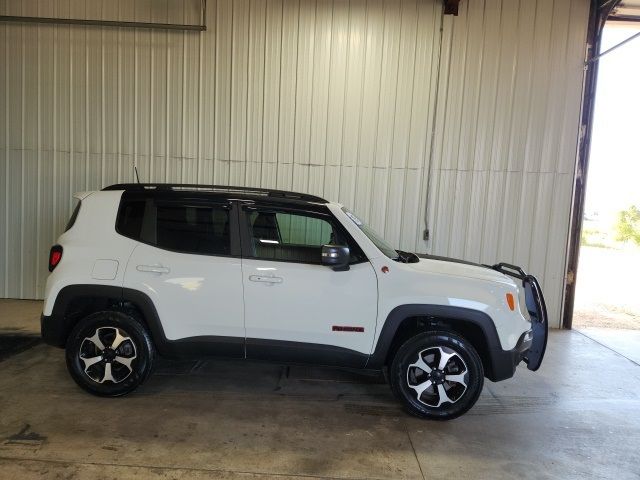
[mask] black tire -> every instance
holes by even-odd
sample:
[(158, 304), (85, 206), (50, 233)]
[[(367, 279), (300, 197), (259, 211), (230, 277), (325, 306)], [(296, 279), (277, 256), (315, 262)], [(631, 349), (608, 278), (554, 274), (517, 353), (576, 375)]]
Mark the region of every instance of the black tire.
[[(449, 420), (464, 414), (476, 403), (483, 388), (484, 378), (483, 366), (480, 357), (472, 345), (463, 338), (453, 333), (442, 331), (435, 331), (418, 334), (405, 342), (397, 351), (392, 361), (389, 373), (391, 390), (402, 401), (407, 412), (418, 417), (439, 420)], [(419, 362), (420, 357), (428, 369), (433, 367), (432, 373), (428, 373), (413, 364)], [(443, 355), (445, 359), (445, 368), (442, 370), (438, 368)], [(440, 385), (449, 401), (439, 395)], [(447, 376), (454, 381), (446, 381)], [(447, 361), (447, 356), (453, 354)], [(427, 385), (426, 389), (420, 392)]]
[[(85, 390), (95, 395), (112, 397), (121, 396), (129, 393), (146, 381), (152, 371), (155, 357), (155, 352), (151, 338), (145, 327), (136, 319), (123, 313), (114, 311), (101, 311), (90, 315), (78, 322), (67, 340), (66, 347), (66, 360), (68, 371), (76, 383)], [(120, 343), (115, 350), (110, 348), (116, 342), (116, 337)], [(103, 350), (95, 343), (99, 343)]]

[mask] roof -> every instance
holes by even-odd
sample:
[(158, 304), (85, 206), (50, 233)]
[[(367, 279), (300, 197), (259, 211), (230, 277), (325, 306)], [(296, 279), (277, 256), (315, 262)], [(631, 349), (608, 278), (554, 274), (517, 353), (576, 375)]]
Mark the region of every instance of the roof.
[(233, 186), (190, 184), (148, 183), (133, 183), (129, 184), (116, 184), (104, 188), (105, 191), (121, 190), (129, 192), (174, 192), (197, 193), (232, 194), (241, 198), (257, 198), (277, 200), (287, 200), (294, 201), (298, 203), (310, 202), (317, 203), (330, 203), (326, 200), (318, 196), (302, 193), (282, 190), (261, 188)]

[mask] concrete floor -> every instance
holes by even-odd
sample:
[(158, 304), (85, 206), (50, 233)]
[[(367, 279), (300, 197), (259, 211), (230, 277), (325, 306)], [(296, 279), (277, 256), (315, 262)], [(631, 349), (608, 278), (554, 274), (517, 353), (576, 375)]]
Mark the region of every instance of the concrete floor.
[(632, 330), (628, 329), (618, 329), (598, 327), (586, 327), (575, 329), (579, 332), (608, 348), (616, 352), (640, 366), (640, 330), (636, 329)]
[[(496, 384), (488, 382), (478, 404), (467, 415), (447, 423), (423, 421), (404, 415), (383, 380), (332, 369), (293, 367), (225, 361), (163, 363), (148, 383), (127, 398), (111, 399), (96, 398), (78, 389), (66, 373), (63, 351), (42, 344), (2, 361), (0, 371), (0, 478), (130, 479), (137, 478), (234, 479), (337, 478), (398, 479), (543, 479), (640, 478), (640, 366), (578, 332), (557, 331), (552, 333), (546, 360), (537, 374), (520, 367), (514, 379)], [(0, 301), (0, 326), (8, 325), (6, 304)]]
[(5, 334), (13, 334), (36, 335), (40, 335), (40, 317), (43, 307), (43, 301), (22, 300), (8, 299), (0, 299), (0, 335)]

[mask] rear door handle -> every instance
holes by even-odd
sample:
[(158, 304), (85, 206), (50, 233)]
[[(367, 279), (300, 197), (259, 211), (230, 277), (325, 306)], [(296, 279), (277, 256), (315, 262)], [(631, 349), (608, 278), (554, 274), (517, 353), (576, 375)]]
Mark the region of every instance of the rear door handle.
[(139, 265), (135, 268), (141, 272), (148, 272), (152, 273), (163, 274), (170, 273), (170, 269), (161, 265)]
[(280, 277), (271, 276), (259, 275), (249, 275), (249, 280), (254, 282), (273, 283), (282, 283), (284, 278)]

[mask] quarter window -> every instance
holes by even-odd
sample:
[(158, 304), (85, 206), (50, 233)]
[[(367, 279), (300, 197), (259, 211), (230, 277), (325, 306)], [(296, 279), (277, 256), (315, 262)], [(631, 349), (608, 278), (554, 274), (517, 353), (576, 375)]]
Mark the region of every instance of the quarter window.
[(117, 229), (119, 233), (130, 238), (136, 239), (140, 239), (142, 226), (145, 210), (145, 201), (141, 200), (125, 202), (120, 210), (117, 225)]

